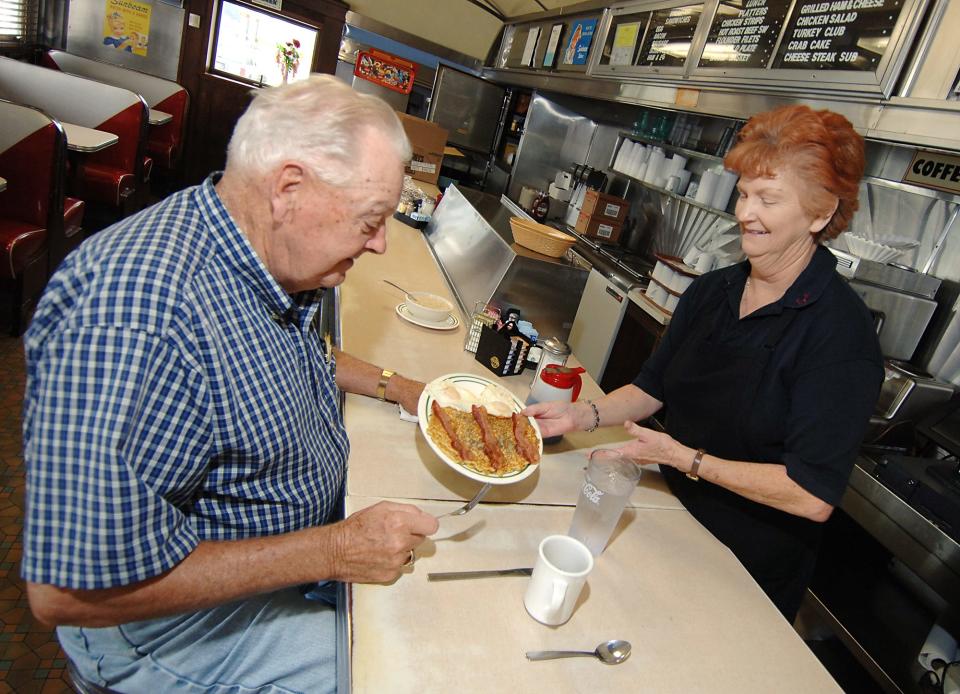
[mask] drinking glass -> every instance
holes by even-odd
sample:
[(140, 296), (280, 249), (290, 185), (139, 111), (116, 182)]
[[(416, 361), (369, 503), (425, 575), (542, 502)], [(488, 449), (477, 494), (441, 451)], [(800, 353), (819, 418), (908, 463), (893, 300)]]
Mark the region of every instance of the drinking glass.
[(596, 449), (591, 454), (571, 526), (568, 535), (583, 542), (594, 556), (598, 556), (604, 549), (641, 475), (641, 467), (615, 449)]

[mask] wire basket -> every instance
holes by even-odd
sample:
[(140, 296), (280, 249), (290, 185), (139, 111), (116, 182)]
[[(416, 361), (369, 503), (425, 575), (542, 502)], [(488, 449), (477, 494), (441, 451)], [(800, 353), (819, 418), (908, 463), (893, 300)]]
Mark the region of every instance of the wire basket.
[(496, 316), (490, 314), (487, 310), (486, 302), (476, 302), (473, 312), (469, 329), (464, 344), (464, 350), (472, 353), (476, 353), (482, 331), (483, 326), (493, 327), (497, 320)]
[(542, 224), (518, 217), (511, 217), (510, 223), (514, 239), (516, 243), (529, 249), (547, 256), (557, 258), (563, 256), (566, 251), (576, 243), (576, 239), (569, 235)]

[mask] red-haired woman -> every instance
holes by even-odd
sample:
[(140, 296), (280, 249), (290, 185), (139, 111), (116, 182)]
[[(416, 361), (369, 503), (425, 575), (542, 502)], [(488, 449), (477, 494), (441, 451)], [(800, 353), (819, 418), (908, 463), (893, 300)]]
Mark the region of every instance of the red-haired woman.
[[(787, 618), (794, 618), (812, 573), (822, 527), (843, 494), (883, 378), (882, 357), (870, 314), (861, 300), (836, 272), (834, 256), (820, 244), (843, 232), (857, 207), (859, 181), (864, 169), (863, 140), (839, 114), (790, 105), (755, 116), (744, 126), (724, 165), (740, 175), (736, 210), (746, 262), (700, 276), (684, 293), (662, 342), (633, 382), (592, 403), (532, 405), (527, 411), (538, 418), (544, 437), (576, 429), (592, 431), (596, 426), (622, 424), (635, 439), (623, 448), (639, 462), (658, 464), (672, 490), (703, 525), (730, 547)], [(666, 406), (664, 433), (634, 425)]]

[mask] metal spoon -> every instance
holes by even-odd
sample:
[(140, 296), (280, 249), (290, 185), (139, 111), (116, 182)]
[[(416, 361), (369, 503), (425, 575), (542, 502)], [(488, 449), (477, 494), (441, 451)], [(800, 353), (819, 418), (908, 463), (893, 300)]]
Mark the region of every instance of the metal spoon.
[(597, 658), (606, 664), (614, 665), (624, 662), (631, 654), (631, 644), (623, 640), (611, 640), (598, 645), (594, 651), (531, 651), (526, 653), (527, 659), (533, 661), (584, 656)]
[(408, 298), (411, 297), (411, 293), (390, 280), (383, 279), (384, 282), (402, 291)]

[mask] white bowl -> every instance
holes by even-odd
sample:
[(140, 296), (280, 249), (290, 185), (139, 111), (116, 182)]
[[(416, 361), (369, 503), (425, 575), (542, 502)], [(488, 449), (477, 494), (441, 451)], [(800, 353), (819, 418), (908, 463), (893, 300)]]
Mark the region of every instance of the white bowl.
[(453, 310), (453, 305), (443, 297), (427, 292), (413, 292), (407, 294), (407, 308), (411, 315), (422, 320), (436, 323), (445, 320)]

